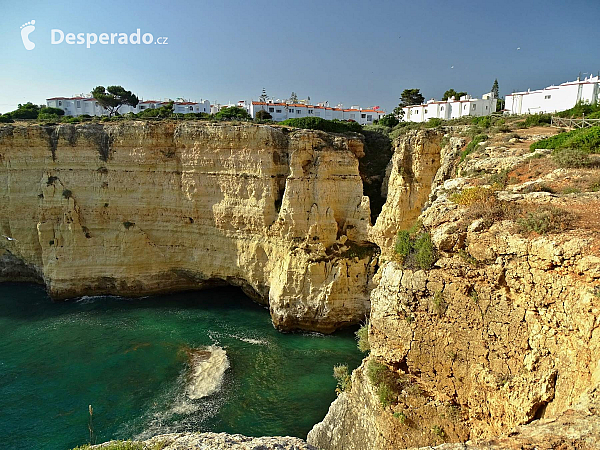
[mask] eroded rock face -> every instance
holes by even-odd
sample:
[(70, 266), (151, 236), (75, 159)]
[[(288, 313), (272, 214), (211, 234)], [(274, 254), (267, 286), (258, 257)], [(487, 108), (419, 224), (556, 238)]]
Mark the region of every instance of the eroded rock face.
[[(292, 131), (270, 126), (164, 122), (156, 123), (132, 122), (102, 125), (0, 126), (0, 233), (12, 239), (0, 239), (0, 249), (41, 275), (51, 295), (58, 299), (93, 294), (141, 295), (202, 287), (223, 283), (239, 285), (255, 299), (269, 305), (275, 326), (283, 329), (308, 329), (328, 332), (364, 318), (369, 306), (369, 282), (376, 266), (374, 245), (365, 245), (370, 218), (368, 197), (363, 197), (357, 157), (361, 157), (362, 141), (308, 130)], [(6, 261), (0, 272), (5, 280), (12, 280)]]
[[(474, 184), (468, 178), (451, 178), (459, 147), (451, 139), (442, 152), (442, 164), (432, 181), (434, 190), (426, 201), (419, 219), (431, 236), (439, 258), (430, 271), (402, 265), (392, 252), (394, 233), (406, 226), (407, 210), (391, 206), (405, 204), (411, 193), (404, 181), (393, 182), (393, 174), (400, 165), (395, 154), (388, 189), (388, 202), (370, 235), (383, 246), (381, 254), (388, 257), (375, 276), (376, 288), (372, 291), (369, 333), (370, 355), (352, 377), (352, 388), (338, 397), (325, 419), (311, 430), (307, 442), (324, 449), (416, 448), (429, 445), (444, 448), (522, 448), (552, 442), (551, 448), (599, 448), (597, 435), (600, 425), (600, 278), (599, 237), (597, 230), (580, 228), (541, 236), (521, 230), (511, 208), (534, 210), (539, 204), (566, 208), (565, 199), (551, 195), (513, 194), (507, 191), (496, 192), (496, 208), (504, 208), (503, 217), (495, 218), (481, 205), (479, 218), (470, 209), (451, 200), (452, 194)], [(391, 403), (381, 406), (376, 385), (368, 377), (369, 361), (376, 361), (404, 380), (402, 388), (396, 388)], [(427, 145), (413, 146), (418, 133), (411, 134), (397, 148), (412, 144), (417, 155)], [(597, 202), (597, 194), (585, 194), (577, 202)], [(521, 164), (520, 157), (506, 158), (512, 164)], [(466, 444), (441, 444), (470, 441)], [(397, 188), (405, 194), (394, 194)]]
[(395, 147), (393, 155), (386, 172), (386, 178), (382, 189), (387, 198), (382, 210), (369, 234), (372, 241), (377, 243), (382, 250), (393, 248), (393, 244), (398, 230), (410, 228), (419, 216), (430, 195), (433, 181), (444, 157), (441, 142), (443, 138), (443, 133), (435, 130), (421, 130), (410, 134), (394, 142)]

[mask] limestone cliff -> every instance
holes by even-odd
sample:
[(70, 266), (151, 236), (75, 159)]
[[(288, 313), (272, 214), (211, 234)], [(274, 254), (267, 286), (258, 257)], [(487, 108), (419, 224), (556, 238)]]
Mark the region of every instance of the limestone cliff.
[[(532, 163), (528, 149), (485, 144), (462, 163), (468, 168), (478, 163), (470, 178), (454, 178), (463, 139), (446, 139), (442, 147), (440, 133), (419, 130), (398, 141), (389, 172), (388, 200), (370, 233), (386, 257), (375, 278), (377, 286), (372, 293), (369, 331), (370, 355), (352, 375), (351, 388), (339, 395), (325, 419), (310, 431), (307, 442), (326, 450), (397, 449), (471, 440), (468, 446), (444, 446), (439, 448), (521, 448), (546, 442), (581, 448), (599, 448), (596, 434), (600, 428), (600, 261), (600, 237), (595, 224), (576, 219), (569, 228), (570, 212), (593, 210), (600, 205), (599, 193), (581, 194), (576, 198), (531, 191), (517, 181), (509, 186), (498, 183), (499, 174)], [(396, 232), (410, 227), (417, 217), (431, 237), (438, 257), (431, 270), (404, 263), (392, 252)], [(522, 228), (526, 218), (536, 217), (530, 212), (552, 207), (546, 221), (553, 221), (558, 231), (542, 235)], [(383, 368), (389, 374), (388, 391), (379, 389), (374, 372)], [(567, 178), (583, 175), (558, 169), (545, 179)], [(495, 157), (496, 163), (484, 164)]]
[(42, 279), (55, 299), (98, 294), (141, 295), (187, 289), (195, 289), (222, 283), (240, 285), (246, 292), (269, 307), (275, 326), (283, 330), (304, 329), (328, 332), (363, 319), (369, 308), (369, 284), (376, 266), (375, 247), (367, 242), (367, 230), (370, 225), (368, 197), (364, 197), (357, 162), (362, 153), (362, 142), (357, 138), (337, 136), (319, 132), (249, 124), (239, 125), (164, 121), (155, 123), (129, 121), (121, 123), (46, 126), (0, 126), (0, 235), (0, 280)]

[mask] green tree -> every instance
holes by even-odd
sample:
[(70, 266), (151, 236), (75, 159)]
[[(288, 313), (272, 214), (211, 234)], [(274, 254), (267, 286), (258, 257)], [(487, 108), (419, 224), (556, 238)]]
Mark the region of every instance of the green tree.
[(294, 104), (298, 103), (298, 98), (296, 93), (294, 92), (292, 92), (290, 98), (289, 97), (289, 102)]
[(265, 102), (266, 103), (268, 99), (268, 96), (266, 92), (266, 90), (263, 86), (262, 93), (259, 98), (260, 103), (261, 102)]
[(226, 107), (222, 109), (216, 114), (215, 113), (215, 118), (219, 120), (247, 120), (252, 118), (247, 111), (243, 108), (235, 106), (231, 107)]
[(457, 100), (459, 100), (462, 96), (466, 96), (467, 92), (462, 91), (458, 92), (453, 89), (450, 89), (445, 92), (443, 97), (442, 98), (443, 102), (453, 97)]
[(392, 128), (397, 125), (399, 121), (395, 114), (391, 113), (393, 114), (388, 114), (384, 116), (379, 120), (378, 124)]
[(491, 92), (497, 100), (498, 98), (499, 100), (499, 86), (498, 81), (499, 80), (495, 79)]
[(19, 104), (17, 109), (7, 114), (13, 119), (34, 119), (38, 118), (39, 112), (41, 107), (30, 102), (23, 104)]
[(268, 112), (265, 110), (259, 110), (256, 114), (256, 119), (261, 120), (268, 120), (272, 119), (272, 115)]
[(400, 98), (400, 102), (399, 106), (403, 107), (407, 106), (423, 104), (425, 100), (423, 95), (420, 93), (420, 89), (405, 89), (402, 93)]
[(121, 86), (108, 86), (106, 89), (102, 86), (97, 86), (92, 92), (92, 96), (95, 98), (99, 105), (105, 108), (109, 111), (109, 116), (114, 115), (123, 104), (126, 104), (135, 107), (139, 102), (138, 97), (131, 92), (126, 90)]

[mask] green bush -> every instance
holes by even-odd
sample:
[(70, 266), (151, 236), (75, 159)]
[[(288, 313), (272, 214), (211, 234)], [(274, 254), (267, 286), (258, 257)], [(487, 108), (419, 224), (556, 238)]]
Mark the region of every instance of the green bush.
[(336, 365), (333, 369), (333, 377), (337, 380), (337, 384), (336, 391), (338, 394), (342, 392), (349, 391), (352, 385), (351, 380), (351, 376), (347, 365)]
[(288, 119), (279, 123), (282, 125), (289, 126), (298, 128), (318, 130), (337, 133), (356, 132), (360, 133), (362, 129), (361, 125), (356, 122), (349, 122), (337, 120), (328, 120), (318, 117), (305, 117), (301, 118)]
[(365, 353), (370, 350), (370, 346), (368, 338), (368, 330), (369, 322), (367, 321), (362, 325), (356, 333), (357, 345), (358, 349), (362, 352)]
[(39, 114), (50, 114), (58, 116), (62, 116), (65, 114), (64, 110), (60, 108), (48, 107), (43, 107), (39, 109)]
[(378, 124), (387, 127), (392, 128), (399, 124), (399, 121), (394, 114), (390, 113), (382, 117), (378, 122)]
[(600, 115), (600, 104), (591, 104), (582, 102), (578, 102), (574, 107), (567, 110), (556, 113), (557, 117), (568, 118), (580, 118), (584, 115), (589, 118), (593, 118)]
[(386, 365), (373, 360), (368, 361), (366, 373), (370, 383), (375, 387), (378, 398), (383, 408), (391, 405), (396, 401), (400, 388), (403, 384), (403, 380), (393, 371), (389, 369)]
[(369, 360), (367, 367), (367, 376), (372, 385), (377, 385), (385, 381), (387, 371), (389, 370), (387, 366), (374, 360)]
[(428, 128), (435, 128), (441, 126), (443, 122), (443, 120), (439, 118), (431, 118), (425, 123), (425, 127)]
[(447, 305), (444, 299), (443, 294), (441, 291), (437, 291), (432, 298), (432, 305), (434, 313), (438, 315), (438, 316), (442, 316), (445, 312), (447, 308)]
[(383, 135), (387, 137), (391, 132), (392, 129), (390, 127), (379, 124), (375, 124), (371, 125), (364, 125), (363, 128), (362, 133), (364, 134), (365, 131), (370, 131), (378, 133)]
[(393, 413), (393, 417), (397, 419), (403, 424), (405, 424), (406, 423), (408, 419), (406, 415), (403, 411), (398, 411)]
[(555, 207), (547, 206), (542, 206), (536, 211), (527, 213), (525, 217), (517, 220), (521, 232), (535, 232), (539, 234), (544, 234), (563, 231), (571, 227), (575, 217), (570, 213), (564, 210)]
[(23, 104), (19, 104), (17, 109), (9, 113), (11, 118), (16, 119), (36, 119), (38, 116), (40, 108), (38, 105), (35, 105), (30, 102)]
[(473, 117), (471, 121), (471, 125), (476, 125), (483, 128), (488, 128), (491, 126), (492, 122), (492, 118), (489, 116), (482, 116), (480, 117)]
[(389, 406), (395, 402), (397, 398), (397, 393), (395, 393), (393, 389), (387, 384), (383, 383), (377, 387), (377, 396), (383, 408)]
[(264, 110), (259, 110), (255, 115), (255, 119), (260, 120), (271, 120), (272, 118), (272, 116), (268, 111)]
[(9, 114), (2, 114), (4, 115), (0, 115), (0, 123), (13, 123), (14, 121)]
[(431, 269), (436, 260), (435, 249), (432, 242), (430, 233), (421, 233), (414, 242), (413, 246), (415, 253), (415, 259), (417, 263), (418, 267), (424, 270)]
[(588, 166), (591, 163), (588, 153), (580, 149), (574, 148), (566, 148), (553, 151), (552, 157), (553, 161), (560, 167), (565, 168), (580, 168)]
[(535, 126), (543, 126), (547, 125), (551, 123), (551, 114), (532, 114), (534, 115), (529, 115), (525, 118), (524, 125), (527, 128)]
[(576, 148), (584, 151), (587, 153), (600, 153), (600, 127), (595, 126), (590, 128), (578, 129), (563, 133), (535, 142), (530, 145), (530, 150), (533, 151), (536, 149), (549, 149)]
[(406, 259), (410, 253), (412, 249), (412, 244), (413, 240), (409, 232), (405, 230), (400, 230), (397, 235), (395, 246), (395, 252), (404, 259)]
[(474, 151), (480, 143), (486, 141), (488, 138), (488, 136), (484, 134), (477, 134), (465, 148), (461, 153), (460, 158), (460, 162), (462, 163), (470, 153)]
[(436, 253), (435, 248), (431, 240), (431, 235), (427, 232), (419, 232), (421, 225), (418, 221), (410, 230), (400, 230), (397, 235), (394, 249), (396, 254), (402, 259), (402, 263), (406, 266), (415, 266), (424, 270), (431, 269), (436, 260)]

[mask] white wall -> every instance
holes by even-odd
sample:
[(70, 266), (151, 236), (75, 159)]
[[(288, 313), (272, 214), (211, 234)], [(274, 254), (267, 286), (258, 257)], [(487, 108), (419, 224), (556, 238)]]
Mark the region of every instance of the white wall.
[(550, 86), (544, 89), (539, 90), (514, 93), (506, 96), (505, 103), (505, 109), (511, 114), (525, 114), (552, 113), (569, 109), (575, 106), (577, 102), (597, 103), (599, 99), (600, 85), (600, 81), (599, 77), (592, 77), (572, 82), (567, 82), (557, 86)]

